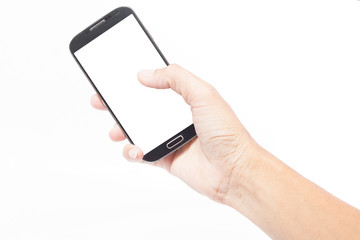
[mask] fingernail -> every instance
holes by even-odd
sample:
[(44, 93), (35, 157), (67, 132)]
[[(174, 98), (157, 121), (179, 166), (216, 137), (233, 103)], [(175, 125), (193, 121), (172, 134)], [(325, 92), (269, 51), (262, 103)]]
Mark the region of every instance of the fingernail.
[(148, 81), (153, 79), (154, 70), (143, 70), (139, 72), (139, 77), (143, 80)]
[(137, 159), (138, 151), (136, 149), (132, 149), (129, 151), (129, 155), (132, 159), (136, 160)]

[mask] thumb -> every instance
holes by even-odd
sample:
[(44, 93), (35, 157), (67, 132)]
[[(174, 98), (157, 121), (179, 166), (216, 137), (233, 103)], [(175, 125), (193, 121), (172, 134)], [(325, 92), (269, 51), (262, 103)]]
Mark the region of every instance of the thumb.
[(176, 92), (184, 98), (184, 99), (190, 106), (195, 107), (200, 105), (206, 103), (208, 104), (211, 99), (218, 95), (215, 89), (209, 84), (197, 77), (193, 74), (176, 64), (172, 64), (167, 67), (155, 70), (146, 70), (138, 72), (138, 78), (140, 82), (144, 85), (148, 87), (160, 89), (165, 89), (170, 88)]

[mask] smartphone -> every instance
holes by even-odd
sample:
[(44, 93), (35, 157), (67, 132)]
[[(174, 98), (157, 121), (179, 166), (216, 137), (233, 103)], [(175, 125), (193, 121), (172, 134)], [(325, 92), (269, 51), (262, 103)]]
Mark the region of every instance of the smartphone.
[(169, 64), (149, 33), (131, 8), (125, 7), (120, 7), (107, 14), (81, 32), (73, 38), (70, 44), (71, 53), (94, 89), (116, 122), (125, 134), (130, 143), (139, 146), (144, 152), (143, 160), (152, 162), (161, 159), (179, 148), (196, 136), (190, 108), (179, 95), (168, 89), (152, 89), (144, 86), (137, 80), (137, 71), (145, 69), (155, 69), (164, 67)]

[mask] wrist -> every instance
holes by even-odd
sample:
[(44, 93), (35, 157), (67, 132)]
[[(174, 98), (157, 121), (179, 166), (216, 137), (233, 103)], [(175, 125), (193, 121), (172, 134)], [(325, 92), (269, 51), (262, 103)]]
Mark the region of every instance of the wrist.
[[(248, 149), (246, 158), (239, 162), (239, 167), (234, 168), (235, 170), (231, 179), (231, 183), (229, 189), (225, 204), (235, 209), (255, 224), (271, 237), (277, 238), (276, 227), (286, 224), (287, 218), (284, 210), (289, 202), (295, 202), (300, 194), (294, 194), (290, 192), (294, 190), (298, 181), (299, 176), (282, 162), (257, 144), (255, 143)], [(296, 182), (293, 186), (291, 182)], [(289, 214), (294, 214), (291, 210)], [(290, 193), (291, 198), (288, 193)]]
[(252, 198), (256, 194), (258, 181), (260, 176), (264, 175), (263, 172), (272, 167), (269, 166), (275, 163), (277, 159), (259, 145), (254, 141), (252, 142), (236, 162), (233, 169), (229, 183), (229, 187), (227, 195), (223, 203), (235, 209), (244, 215), (248, 203), (247, 199)]

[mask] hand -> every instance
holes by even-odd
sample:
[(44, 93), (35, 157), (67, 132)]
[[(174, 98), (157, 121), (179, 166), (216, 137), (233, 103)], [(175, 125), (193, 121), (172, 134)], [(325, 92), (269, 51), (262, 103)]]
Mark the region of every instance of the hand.
[[(175, 152), (164, 158), (156, 162), (150, 164), (164, 168), (174, 175), (181, 179), (197, 191), (219, 202), (225, 202), (231, 183), (245, 166), (253, 150), (257, 149), (257, 145), (252, 139), (229, 106), (212, 86), (177, 65), (171, 65), (167, 67), (153, 71), (142, 71), (138, 73), (138, 79), (144, 86), (161, 89), (170, 88), (183, 97), (185, 102), (191, 106), (192, 116), (196, 132), (198, 137), (193, 140)], [(124, 147), (123, 153), (125, 158), (131, 161), (135, 161), (142, 162), (143, 152), (136, 146), (129, 144)], [(121, 141), (127, 138), (116, 124), (110, 132), (110, 138), (115, 141)], [(91, 103), (94, 108), (102, 110), (106, 109), (97, 95), (94, 95), (91, 99)]]
[[(164, 168), (181, 179), (194, 189), (216, 201), (226, 204), (237, 210), (252, 221), (274, 239), (359, 239), (360, 233), (360, 212), (356, 209), (339, 200), (298, 174), (278, 159), (259, 146), (250, 136), (231, 109), (212, 86), (177, 65), (171, 65), (165, 68), (152, 71), (143, 71), (138, 74), (139, 81), (145, 86), (155, 88), (170, 88), (183, 97), (186, 103), (190, 105), (194, 124), (198, 137), (170, 155), (152, 164)], [(124, 149), (124, 155), (127, 160), (142, 162), (143, 153), (138, 147), (131, 145), (126, 145)], [(110, 132), (110, 137), (115, 141), (120, 141), (126, 138), (117, 125)], [(98, 109), (106, 109), (98, 97), (94, 95), (91, 100), (92, 105)]]

